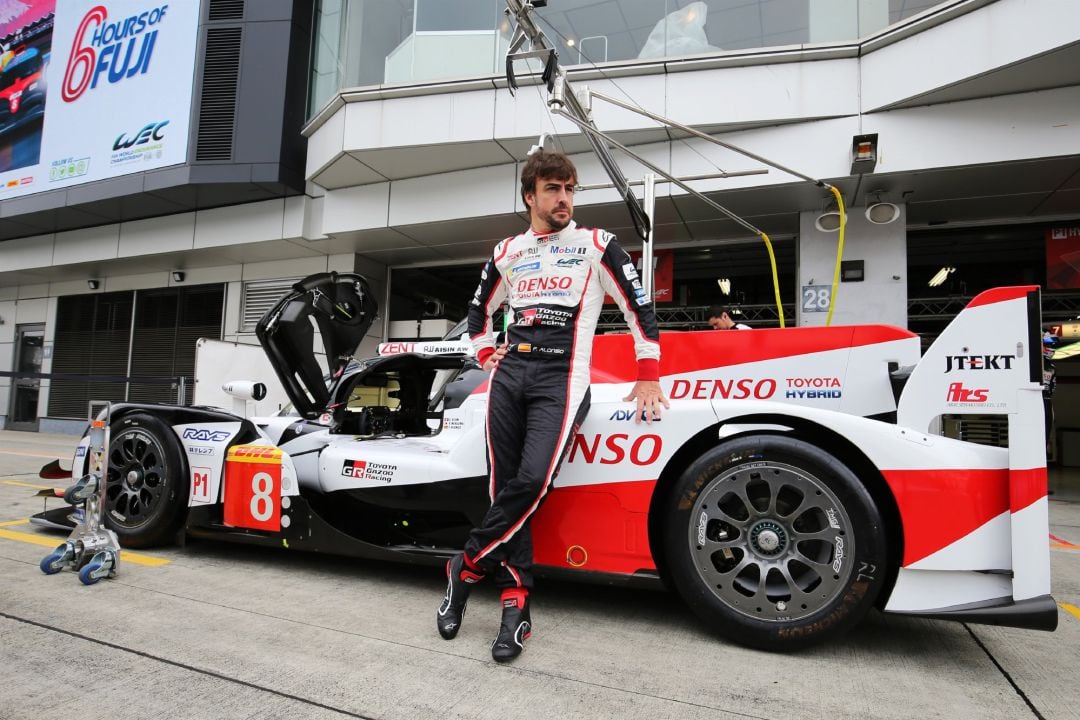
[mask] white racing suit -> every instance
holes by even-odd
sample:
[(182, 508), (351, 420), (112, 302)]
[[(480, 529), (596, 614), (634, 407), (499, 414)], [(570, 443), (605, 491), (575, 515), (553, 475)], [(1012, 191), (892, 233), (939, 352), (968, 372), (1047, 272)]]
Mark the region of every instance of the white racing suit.
[(495, 351), (491, 317), (504, 299), (508, 300), (513, 320), (506, 331), (510, 351), (491, 374), (487, 421), (491, 508), (465, 544), (466, 559), (485, 573), (494, 573), (496, 586), (532, 588), (532, 547), (529, 522), (546, 494), (572, 437), (587, 413), (593, 333), (607, 292), (621, 309), (634, 338), (639, 380), (659, 380), (659, 338), (653, 304), (646, 296), (633, 263), (612, 235), (602, 230), (580, 228), (574, 222), (558, 233), (539, 236), (530, 230), (499, 243), (483, 269), (482, 278), (468, 309), (468, 329), (481, 364)]

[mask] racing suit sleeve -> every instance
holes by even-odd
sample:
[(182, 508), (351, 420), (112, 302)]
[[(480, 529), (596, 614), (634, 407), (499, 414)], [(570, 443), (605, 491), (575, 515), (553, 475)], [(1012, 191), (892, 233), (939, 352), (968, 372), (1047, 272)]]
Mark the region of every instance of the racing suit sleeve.
[(635, 268), (627, 252), (622, 248), (614, 237), (610, 237), (601, 260), (599, 276), (602, 287), (613, 298), (623, 314), (634, 340), (639, 380), (659, 380), (659, 360), (660, 356), (659, 335), (653, 302), (646, 296)]
[(468, 307), (468, 332), (481, 367), (495, 350), (495, 344), (492, 328), (492, 317), (495, 310), (506, 296), (506, 286), (493, 259), (489, 259), (481, 272), (481, 280)]

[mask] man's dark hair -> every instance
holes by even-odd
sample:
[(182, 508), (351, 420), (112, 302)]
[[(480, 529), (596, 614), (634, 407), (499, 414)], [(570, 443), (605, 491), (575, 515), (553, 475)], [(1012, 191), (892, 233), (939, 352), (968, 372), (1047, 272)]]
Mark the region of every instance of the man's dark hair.
[(731, 310), (728, 306), (718, 305), (711, 305), (708, 311), (707, 319), (710, 319), (714, 317), (718, 318), (722, 317), (725, 313), (728, 314), (729, 318), (733, 317)]
[(536, 150), (526, 161), (521, 172), (521, 198), (527, 209), (529, 207), (525, 198), (526, 192), (536, 192), (536, 182), (538, 178), (554, 178), (562, 181), (577, 180), (577, 173), (576, 168), (570, 159), (562, 153), (552, 151)]

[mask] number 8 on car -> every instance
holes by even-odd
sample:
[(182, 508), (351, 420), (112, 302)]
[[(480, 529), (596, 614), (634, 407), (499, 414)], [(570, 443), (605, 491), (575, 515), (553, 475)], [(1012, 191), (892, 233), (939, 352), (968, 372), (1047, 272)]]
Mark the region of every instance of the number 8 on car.
[(238, 445), (229, 449), (226, 463), (224, 495), (224, 524), (227, 526), (278, 532), (281, 528), (280, 508), (282, 451), (276, 447), (252, 445)]

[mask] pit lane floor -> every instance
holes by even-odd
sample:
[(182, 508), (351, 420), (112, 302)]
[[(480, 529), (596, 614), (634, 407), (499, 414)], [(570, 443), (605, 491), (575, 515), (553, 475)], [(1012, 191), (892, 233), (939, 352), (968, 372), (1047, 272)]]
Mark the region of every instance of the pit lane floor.
[(510, 667), (492, 663), (488, 648), (498, 623), (497, 594), (482, 585), (475, 593), (461, 635), (451, 643), (438, 638), (432, 617), (444, 587), (438, 572), (429, 569), (201, 542), (139, 554), (146, 562), (123, 562), (120, 576), (85, 588), (70, 571), (47, 577), (37, 567), (41, 558), (64, 537), (24, 523), (39, 508), (37, 468), (55, 456), (67, 464), (74, 438), (0, 431), (0, 719), (23, 720), (85, 716), (120, 718), (374, 718), (380, 720), (438, 718), (847, 718), (1079, 718), (1080, 710), (1080, 473), (1052, 473), (1051, 542), (1054, 594), (1061, 606), (1058, 631), (1046, 633), (873, 614), (842, 641), (794, 655), (776, 655), (739, 648), (707, 634), (674, 595), (545, 581), (538, 590), (534, 611), (535, 631), (524, 655)]

